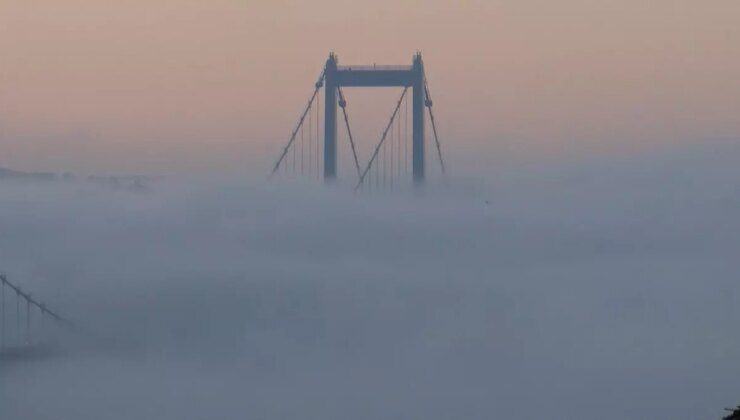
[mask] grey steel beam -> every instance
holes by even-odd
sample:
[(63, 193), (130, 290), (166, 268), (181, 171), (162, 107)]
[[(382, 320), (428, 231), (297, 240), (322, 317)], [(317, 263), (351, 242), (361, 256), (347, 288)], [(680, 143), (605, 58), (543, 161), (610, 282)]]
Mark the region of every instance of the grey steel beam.
[(336, 72), (336, 80), (337, 86), (344, 87), (405, 87), (412, 86), (418, 77), (414, 70), (393, 70), (377, 69), (367, 68), (369, 69), (355, 70), (350, 67)]

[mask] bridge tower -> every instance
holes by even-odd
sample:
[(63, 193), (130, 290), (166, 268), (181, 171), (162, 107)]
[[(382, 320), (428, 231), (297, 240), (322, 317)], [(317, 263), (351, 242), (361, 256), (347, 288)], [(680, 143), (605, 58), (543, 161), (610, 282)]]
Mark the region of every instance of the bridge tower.
[[(393, 124), (401, 119), (399, 110), (409, 91), (412, 103), (411, 122), (411, 175), (414, 185), (419, 186), (424, 183), (426, 171), (425, 140), (425, 107), (428, 110), (440, 165), (444, 175), (445, 169), (436, 128), (429, 89), (425, 74), (424, 64), (421, 53), (416, 52), (410, 65), (380, 65), (341, 66), (335, 53), (331, 53), (326, 61), (324, 68), (315, 85), (315, 89), (291, 137), (273, 168), (272, 174), (276, 173), (284, 161), (290, 161), (292, 156), (288, 154), (298, 135), (301, 153), (300, 155), (303, 160), (303, 145), (304, 123), (309, 122), (309, 134), (313, 132), (311, 128), (313, 104), (318, 101), (316, 109), (320, 110), (320, 89), (324, 89), (323, 144), (323, 178), (326, 183), (331, 183), (338, 175), (338, 147), (337, 143), (338, 105), (342, 110), (359, 180), (356, 189), (362, 185), (371, 169), (377, 170), (378, 155), (388, 135), (393, 138)], [(402, 87), (403, 91), (381, 139), (363, 171), (361, 167), (353, 139), (347, 114), (345, 98), (342, 87)], [(294, 167), (296, 160), (294, 146), (292, 162)], [(281, 166), (287, 170), (287, 164)]]
[(420, 53), (414, 54), (412, 66), (339, 66), (337, 57), (333, 52), (327, 60), (325, 70), (324, 156), (324, 179), (329, 182), (337, 176), (337, 89), (344, 87), (397, 87), (412, 88), (412, 170), (414, 182), (418, 184), (423, 183), (425, 176), (425, 132), (424, 107), (428, 105), (426, 95), (426, 88), (423, 59)]

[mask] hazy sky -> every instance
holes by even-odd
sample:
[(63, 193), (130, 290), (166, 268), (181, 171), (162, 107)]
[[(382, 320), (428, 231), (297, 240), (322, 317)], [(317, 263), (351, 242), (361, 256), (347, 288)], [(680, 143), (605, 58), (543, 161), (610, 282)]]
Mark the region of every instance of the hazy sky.
[[(290, 132), (329, 51), (335, 50), (343, 63), (405, 63), (417, 49), (423, 51), (447, 154), (462, 159), (475, 155), (479, 163), (508, 158), (512, 159), (633, 152), (648, 148), (740, 137), (740, 30), (737, 25), (740, 3), (734, 0), (693, 1), (685, 0), (560, 0), (440, 1), (402, 0), (356, 1), (142, 0), (2, 0), (0, 8), (0, 165), (29, 169), (88, 171), (131, 171), (212, 170), (250, 168), (265, 172)], [(351, 105), (363, 145), (376, 142), (395, 93), (387, 92), (362, 96), (351, 92)]]

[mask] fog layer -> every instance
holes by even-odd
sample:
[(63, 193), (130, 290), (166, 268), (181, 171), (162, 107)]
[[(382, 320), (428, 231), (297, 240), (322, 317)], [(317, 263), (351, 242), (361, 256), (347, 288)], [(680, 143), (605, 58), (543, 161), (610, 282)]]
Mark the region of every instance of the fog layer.
[(740, 403), (740, 293), (738, 253), (740, 246), (740, 190), (737, 148), (723, 146), (660, 157), (643, 157), (538, 168), (493, 169), (482, 182), (455, 179), (417, 195), (358, 195), (315, 186), (287, 186), (236, 179), (187, 182), (170, 178), (143, 195), (82, 184), (0, 185), (0, 269), (39, 298), (107, 340), (104, 347), (69, 333), (54, 357), (0, 365), (0, 419), (534, 419), (719, 419), (722, 407)]

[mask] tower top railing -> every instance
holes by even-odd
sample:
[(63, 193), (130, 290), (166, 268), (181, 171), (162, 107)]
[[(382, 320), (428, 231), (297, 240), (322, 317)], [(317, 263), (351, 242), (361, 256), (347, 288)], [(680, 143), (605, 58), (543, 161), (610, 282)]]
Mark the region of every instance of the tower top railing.
[(413, 66), (403, 65), (344, 65), (336, 67), (338, 71), (368, 71), (375, 70), (398, 71), (409, 71), (413, 70)]

